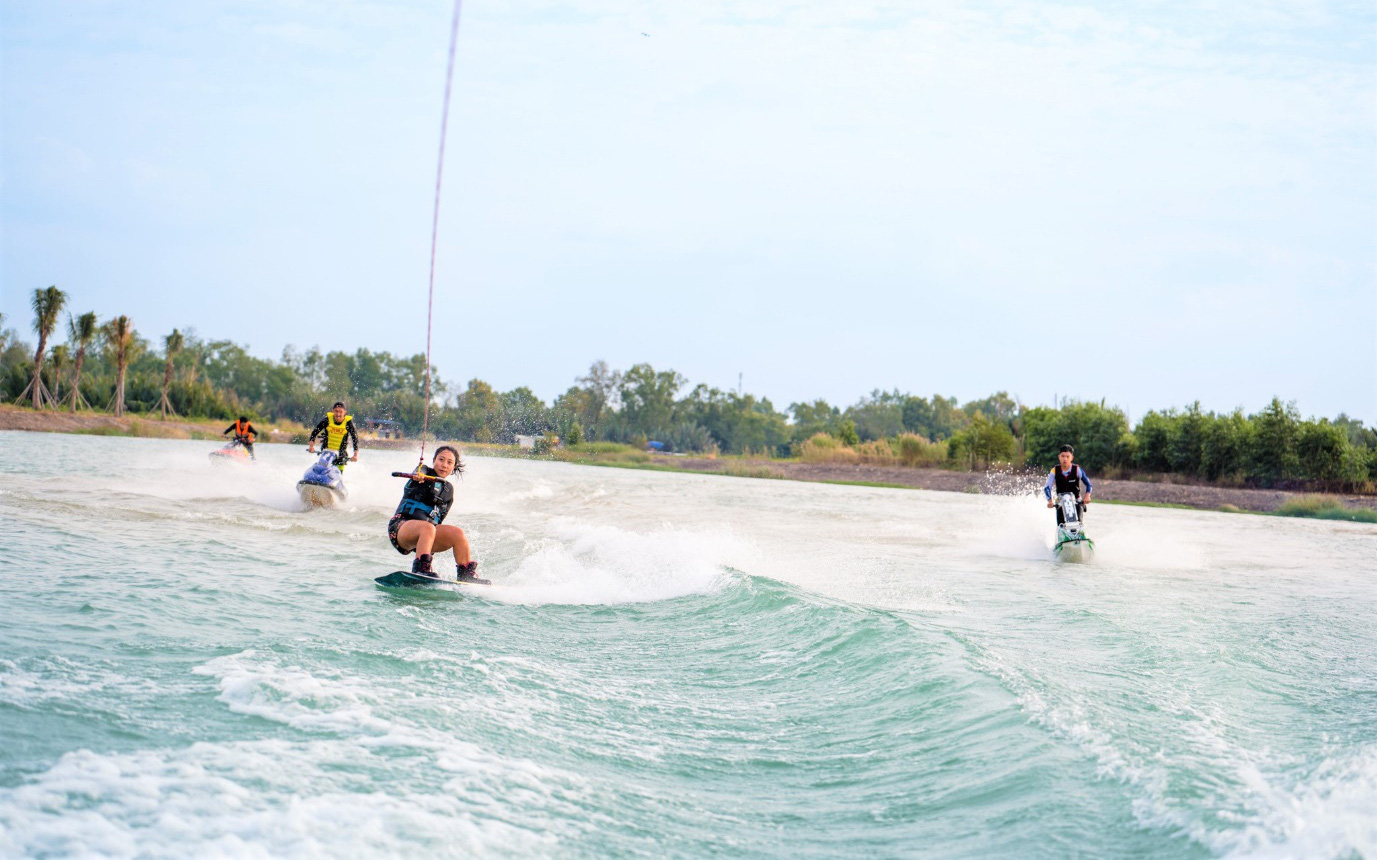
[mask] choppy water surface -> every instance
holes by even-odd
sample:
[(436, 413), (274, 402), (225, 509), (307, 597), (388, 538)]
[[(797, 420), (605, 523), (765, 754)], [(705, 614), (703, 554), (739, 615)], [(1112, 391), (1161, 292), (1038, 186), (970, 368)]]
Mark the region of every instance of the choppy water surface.
[(373, 577), (405, 565), (384, 537), (401, 485), (386, 472), (414, 465), (414, 453), (367, 452), (349, 471), (350, 505), (339, 511), (299, 511), (293, 483), (310, 462), (300, 448), (263, 445), (254, 467), (212, 467), (207, 443), (0, 432), (0, 856), (197, 856), (536, 855), (561, 856), (1377, 856), (1377, 526), (1096, 505), (1088, 522), (1101, 550), (1092, 565), (1050, 561), (1051, 514), (1035, 499), (828, 486), (472, 458), (450, 520), (467, 528), (494, 589), (409, 594), (375, 588)]

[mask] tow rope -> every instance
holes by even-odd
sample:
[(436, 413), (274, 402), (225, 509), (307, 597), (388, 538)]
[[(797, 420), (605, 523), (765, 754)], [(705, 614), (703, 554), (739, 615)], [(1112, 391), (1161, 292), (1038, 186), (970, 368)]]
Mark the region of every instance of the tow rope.
[(418, 464), (414, 473), (392, 472), (393, 476), (424, 480), (428, 478), (423, 472), (425, 451), (428, 438), (428, 426), (431, 403), (431, 368), (433, 301), (435, 281), (435, 267), (438, 239), (438, 229), (447, 128), (461, 7), (461, 0), (455, 0), (452, 21), (444, 93), (435, 188), (430, 255), (427, 313), (426, 359), (423, 425)]

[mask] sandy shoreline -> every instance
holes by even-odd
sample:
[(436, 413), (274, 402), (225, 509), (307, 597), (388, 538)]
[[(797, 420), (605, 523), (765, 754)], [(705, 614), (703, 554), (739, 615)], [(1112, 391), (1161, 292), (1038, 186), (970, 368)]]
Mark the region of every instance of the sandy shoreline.
[[(687, 472), (768, 474), (789, 480), (842, 483), (871, 483), (926, 490), (975, 493), (1000, 490), (1023, 483), (1020, 479), (982, 473), (886, 466), (803, 463), (794, 461), (722, 459), (651, 455), (650, 467)], [(118, 418), (105, 414), (36, 411), (6, 404), (0, 406), (0, 430), (145, 436), (164, 438), (218, 439), (225, 425), (219, 422), (134, 416)], [(1102, 501), (1178, 505), (1210, 511), (1229, 505), (1244, 511), (1272, 512), (1290, 499), (1313, 494), (1280, 490), (1230, 488), (1196, 484), (1096, 479), (1094, 497)], [(1331, 494), (1333, 498), (1351, 507), (1377, 509), (1377, 495)], [(361, 439), (364, 448), (409, 449), (418, 446), (417, 441)], [(294, 433), (265, 427), (262, 440), (288, 443)]]
[[(188, 419), (173, 418), (165, 421), (155, 416), (129, 415), (119, 418), (103, 413), (77, 412), (40, 412), (8, 404), (0, 404), (0, 430), (10, 430), (38, 432), (81, 433), (140, 436), (177, 439), (222, 439), (222, 432), (231, 421)], [(262, 427), (260, 436), (265, 441), (289, 441), (292, 433)]]

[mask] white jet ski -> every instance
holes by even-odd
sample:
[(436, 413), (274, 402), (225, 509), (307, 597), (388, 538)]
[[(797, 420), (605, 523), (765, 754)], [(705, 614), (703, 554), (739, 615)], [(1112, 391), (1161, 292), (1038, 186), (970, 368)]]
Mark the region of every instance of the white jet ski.
[(348, 493), (343, 481), (341, 471), (335, 461), (340, 455), (335, 451), (322, 451), (315, 463), (308, 469), (297, 485), (298, 492), (303, 503), (310, 507), (333, 507), (347, 500)]
[(1058, 560), (1071, 561), (1088, 561), (1093, 554), (1094, 544), (1086, 533), (1075, 494), (1063, 493), (1057, 496), (1056, 503), (1062, 514), (1063, 522), (1057, 526), (1057, 538), (1053, 551)]

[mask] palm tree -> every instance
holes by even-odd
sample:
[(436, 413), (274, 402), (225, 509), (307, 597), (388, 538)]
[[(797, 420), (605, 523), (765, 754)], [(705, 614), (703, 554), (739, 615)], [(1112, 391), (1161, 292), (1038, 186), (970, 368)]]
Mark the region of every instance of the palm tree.
[(70, 361), (70, 349), (65, 345), (59, 344), (52, 347), (50, 351), (50, 357), (53, 373), (53, 383), (52, 394), (55, 407), (60, 404), (62, 398), (60, 389), (63, 373)]
[(206, 354), (204, 348), (194, 344), (192, 358), (189, 364), (185, 369), (185, 380), (189, 385), (194, 386), (197, 382), (199, 378), (199, 374), (206, 361)]
[(117, 371), (115, 391), (111, 407), (116, 417), (122, 417), (125, 407), (124, 395), (126, 373), (133, 341), (133, 323), (127, 316), (122, 315), (108, 322), (104, 332), (108, 349), (113, 353)]
[(55, 286), (41, 289), (35, 289), (32, 301), (35, 318), (34, 328), (39, 337), (32, 380), (15, 401), (22, 401), (26, 395), (31, 395), (33, 408), (41, 409), (48, 405), (56, 407), (57, 403), (43, 382), (41, 374), (47, 349), (47, 340), (56, 326), (57, 318), (67, 298), (65, 294)]
[(176, 413), (172, 408), (168, 396), (172, 372), (173, 360), (176, 354), (181, 351), (184, 345), (184, 337), (175, 327), (171, 334), (167, 335), (164, 340), (166, 358), (165, 373), (160, 404), (163, 419), (167, 419), (170, 412), (175, 418)]
[(98, 333), (98, 320), (95, 312), (88, 312), (74, 319), (69, 313), (68, 326), (69, 340), (77, 345), (74, 372), (73, 389), (68, 398), (71, 402), (71, 409), (74, 414), (80, 406), (91, 408), (80, 391), (81, 374), (88, 346)]
[(5, 313), (0, 313), (0, 355), (2, 355), (10, 348), (10, 336), (14, 333), (10, 330), (4, 328), (6, 317)]

